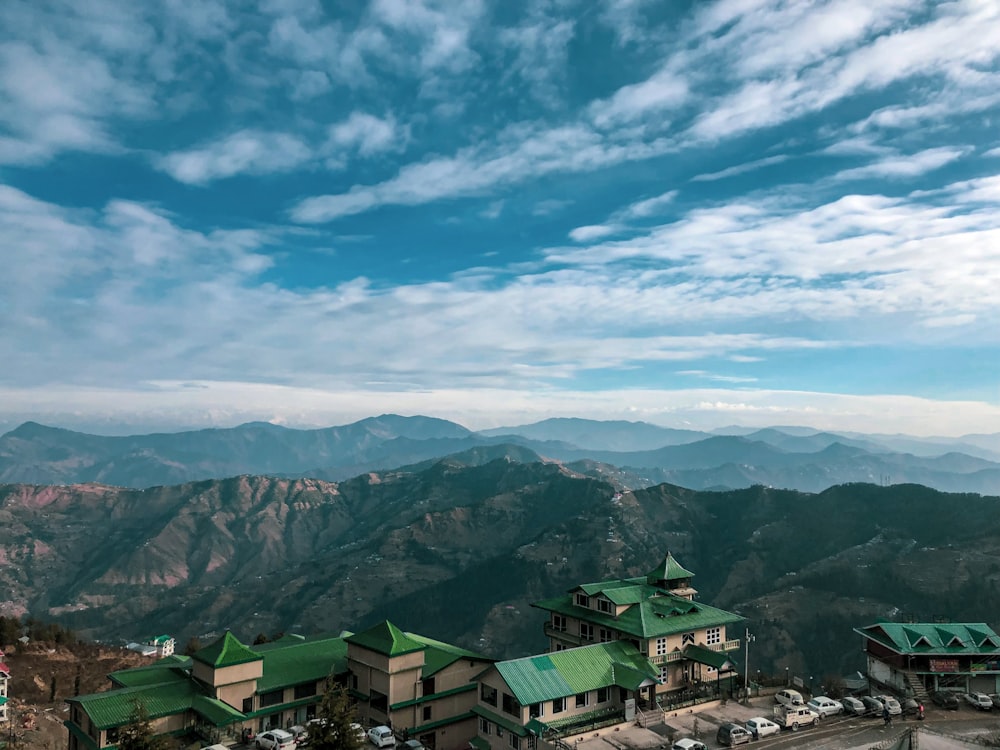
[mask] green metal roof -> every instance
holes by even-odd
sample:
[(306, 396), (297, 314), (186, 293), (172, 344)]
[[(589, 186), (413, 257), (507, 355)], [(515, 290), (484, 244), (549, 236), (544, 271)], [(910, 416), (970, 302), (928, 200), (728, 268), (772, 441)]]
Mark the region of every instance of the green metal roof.
[[(534, 603), (532, 606), (548, 611), (577, 618), (642, 639), (655, 638), (733, 623), (742, 622), (744, 618), (724, 610), (668, 593), (657, 587), (639, 581), (645, 579), (632, 579), (627, 596), (636, 601), (618, 616), (575, 605), (572, 593)], [(627, 589), (618, 586), (614, 591), (619, 595), (625, 596)]]
[(527, 736), (528, 730), (513, 719), (491, 711), (481, 706), (477, 705), (472, 708), (472, 713), (495, 723), (512, 733), (522, 736)]
[(672, 555), (669, 551), (668, 551), (663, 561), (647, 573), (646, 578), (647, 582), (651, 584), (655, 584), (662, 581), (668, 581), (680, 579), (691, 578), (694, 574), (681, 566)]
[(688, 645), (683, 652), (684, 658), (712, 667), (718, 670), (727, 669), (732, 669), (735, 665), (725, 652), (714, 651), (704, 647), (696, 645)]
[(424, 666), (422, 670), (422, 679), (429, 678), (451, 664), (461, 660), (479, 661), (489, 663), (495, 662), (495, 660), (456, 646), (425, 637), (414, 633), (405, 633), (405, 635), (424, 646)]
[(263, 660), (263, 675), (257, 682), (257, 692), (262, 694), (276, 689), (323, 679), (332, 674), (341, 674), (347, 671), (347, 644), (343, 638), (326, 636), (312, 639), (288, 639), (269, 644), (267, 649), (258, 647), (259, 653)]
[(984, 623), (904, 623), (880, 622), (854, 631), (867, 638), (877, 642), (898, 653), (910, 655), (1000, 655), (1000, 636)]
[(96, 727), (104, 729), (126, 725), (132, 720), (137, 702), (144, 707), (149, 719), (153, 719), (181, 713), (191, 708), (194, 697), (200, 694), (191, 681), (182, 683), (166, 683), (137, 687), (127, 687), (68, 699), (69, 702), (79, 702)]
[[(108, 677), (113, 683), (121, 687), (138, 687), (169, 682), (185, 682), (190, 678), (186, 668), (168, 657), (160, 660), (150, 665), (111, 672)], [(188, 668), (190, 665), (190, 659), (188, 659)]]
[(469, 744), (476, 750), (490, 750), (490, 745), (488, 741), (478, 736), (475, 736), (469, 740)]
[(412, 638), (387, 620), (386, 620), (366, 630), (352, 635), (346, 638), (347, 642), (351, 643), (387, 656), (396, 656), (424, 649), (424, 645)]
[(245, 720), (245, 715), (223, 701), (205, 695), (195, 695), (192, 701), (192, 709), (216, 727), (226, 726), (230, 724)]
[(495, 667), (520, 704), (527, 705), (586, 692), (614, 685), (635, 689), (648, 680), (657, 681), (658, 671), (630, 642), (614, 641), (497, 663)]
[(193, 659), (216, 668), (221, 668), (251, 662), (261, 659), (261, 656), (249, 647), (240, 642), (229, 630), (224, 635), (211, 644), (199, 650), (192, 655)]
[(419, 725), (407, 730), (410, 736), (436, 729), (440, 727), (455, 724), (474, 717), (475, 715), (471, 710), (464, 713)]
[(462, 693), (476, 690), (478, 686), (475, 682), (470, 684), (461, 686), (447, 690), (396, 703), (390, 705), (390, 710), (394, 711), (411, 706), (416, 705)]

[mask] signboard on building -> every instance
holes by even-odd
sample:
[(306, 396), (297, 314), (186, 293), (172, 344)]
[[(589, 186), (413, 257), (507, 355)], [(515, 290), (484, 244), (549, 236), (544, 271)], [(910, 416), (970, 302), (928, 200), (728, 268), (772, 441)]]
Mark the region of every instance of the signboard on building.
[(959, 659), (933, 659), (929, 659), (929, 668), (931, 672), (959, 672)]

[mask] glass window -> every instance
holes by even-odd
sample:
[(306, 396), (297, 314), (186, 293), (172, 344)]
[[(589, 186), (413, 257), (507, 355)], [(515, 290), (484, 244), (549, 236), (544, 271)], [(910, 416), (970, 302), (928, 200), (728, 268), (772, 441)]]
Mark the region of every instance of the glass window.
[(597, 601), (597, 607), (599, 611), (607, 613), (612, 613), (614, 610), (612, 603), (608, 600), (600, 597)]
[(529, 706), (529, 718), (538, 718), (544, 715), (544, 703), (536, 703)]
[(484, 683), (481, 686), (481, 699), (483, 702), (496, 707), (498, 698), (496, 689)]
[(502, 708), (505, 713), (515, 716), (520, 717), (521, 713), (521, 706), (515, 697), (504, 692), (502, 698)]
[(552, 700), (552, 708), (554, 714), (563, 712), (565, 709), (565, 698), (561, 697)]
[(608, 702), (610, 698), (610, 689), (606, 687), (597, 689), (597, 703), (600, 704)]
[(516, 735), (511, 732), (508, 736), (508, 742), (509, 746), (515, 750), (519, 750), (520, 746), (520, 738)]
[(565, 632), (567, 628), (567, 622), (565, 616), (557, 614), (552, 614), (552, 628), (557, 631)]
[(484, 718), (480, 718), (480, 732), (484, 735), (489, 736), (491, 733), (491, 725), (489, 721)]
[(575, 696), (575, 704), (576, 708), (582, 708), (586, 707), (589, 703), (589, 693), (580, 693)]
[(575, 597), (575, 603), (579, 606), (589, 608), (589, 597), (584, 593), (577, 593)]
[(580, 637), (584, 640), (592, 641), (594, 638), (594, 628), (592, 624), (588, 623), (580, 622)]
[(707, 628), (705, 636), (707, 645), (715, 645), (721, 643), (721, 627)]
[(612, 631), (605, 628), (600, 628), (599, 633), (599, 640), (602, 642), (611, 642), (613, 639)]
[(655, 644), (655, 655), (665, 655), (667, 652), (667, 643), (668, 639), (664, 637), (656, 639)]

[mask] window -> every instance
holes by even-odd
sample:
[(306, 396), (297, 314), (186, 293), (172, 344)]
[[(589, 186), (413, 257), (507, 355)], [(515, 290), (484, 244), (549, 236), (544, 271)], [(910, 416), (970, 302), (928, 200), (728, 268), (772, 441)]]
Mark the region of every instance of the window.
[(491, 724), (488, 720), (484, 718), (480, 718), (480, 725), (479, 727), (481, 734), (488, 736), (491, 734)]
[(377, 691), (373, 690), (370, 692), (369, 705), (371, 709), (387, 715), (389, 705), (388, 700), (388, 696)]
[(537, 737), (533, 734), (529, 734), (527, 738), (527, 750), (536, 750), (537, 746)]
[(665, 655), (667, 652), (667, 637), (656, 639), (655, 644), (655, 654), (659, 656), (660, 655)]
[(520, 742), (518, 736), (512, 733), (508, 734), (508, 742), (509, 746), (515, 750), (519, 750), (520, 746)]
[(505, 713), (515, 716), (520, 717), (521, 713), (521, 706), (514, 696), (504, 693), (503, 692), (502, 701), (502, 708)]
[(565, 632), (567, 628), (567, 624), (565, 616), (557, 614), (552, 614), (552, 628), (557, 631)]
[(529, 719), (542, 717), (544, 714), (544, 703), (536, 703), (529, 706)]
[(423, 707), (422, 711), (423, 721), (427, 722), (432, 719), (432, 707), (429, 705)]
[(715, 645), (721, 643), (721, 627), (708, 628), (705, 633), (706, 643), (708, 645)]
[(422, 680), (422, 696), (428, 696), (434, 694), (435, 690), (435, 681), (433, 677)]
[(311, 682), (312, 683), (303, 684), (295, 686), (294, 691), (294, 699), (301, 699), (313, 696), (317, 694), (317, 688), (316, 690), (317, 683)]
[(602, 627), (599, 631), (599, 640), (602, 642), (611, 642), (613, 639), (613, 634), (611, 630)]
[(554, 714), (560, 713), (565, 710), (565, 698), (560, 697), (552, 700), (552, 709)]
[(555, 646), (555, 651), (561, 651), (565, 649), (564, 645), (560, 643), (556, 643)]
[(576, 694), (575, 699), (575, 704), (576, 708), (583, 708), (589, 705), (589, 693), (584, 693)]
[(254, 709), (253, 704), (253, 696), (243, 699), (242, 706), (242, 712), (245, 714), (251, 713)]
[(481, 699), (483, 702), (493, 706), (497, 706), (497, 691), (498, 690), (484, 683), (481, 686)]
[(575, 596), (575, 601), (576, 605), (587, 608), (590, 606), (589, 601), (589, 597), (584, 593), (577, 593)]
[(597, 598), (597, 609), (602, 612), (607, 613), (613, 613), (614, 609), (612, 604), (609, 600), (602, 598)]
[(661, 665), (659, 668), (659, 679), (665, 684), (669, 682), (669, 669), (668, 665)]
[(279, 689), (280, 690), (274, 690), (260, 695), (260, 708), (264, 708), (277, 705), (283, 702), (283, 690)]
[(580, 635), (581, 639), (591, 641), (594, 639), (594, 628), (592, 624), (588, 623), (580, 622)]
[(604, 687), (597, 690), (597, 703), (600, 704), (608, 702), (610, 699), (610, 690), (608, 687)]

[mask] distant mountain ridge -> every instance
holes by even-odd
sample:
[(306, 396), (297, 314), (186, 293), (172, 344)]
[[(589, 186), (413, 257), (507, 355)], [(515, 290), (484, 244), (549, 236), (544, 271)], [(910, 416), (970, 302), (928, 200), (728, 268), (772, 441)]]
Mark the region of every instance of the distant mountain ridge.
[[(412, 465), (488, 446), (516, 445), (541, 458), (566, 463), (589, 461), (618, 467), (621, 486), (633, 488), (668, 482), (696, 489), (748, 487), (753, 483), (815, 492), (843, 482), (919, 483), (945, 491), (1000, 493), (1000, 457), (973, 445), (971, 454), (953, 450), (951, 444), (909, 438), (905, 444), (925, 447), (920, 454), (899, 452), (875, 437), (847, 436), (799, 428), (771, 428), (727, 435), (666, 428), (641, 422), (551, 419), (529, 425), (474, 432), (447, 420), (418, 416), (384, 415), (342, 426), (300, 431), (257, 421), (232, 428), (118, 437), (90, 435), (28, 422), (0, 437), (0, 481), (39, 484), (99, 483), (140, 488), (250, 474), (340, 481), (357, 475)], [(975, 436), (984, 445), (988, 436)]]

